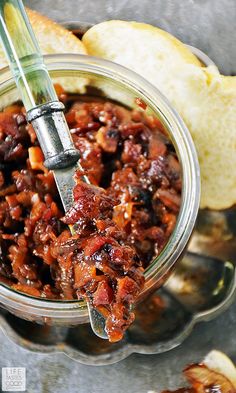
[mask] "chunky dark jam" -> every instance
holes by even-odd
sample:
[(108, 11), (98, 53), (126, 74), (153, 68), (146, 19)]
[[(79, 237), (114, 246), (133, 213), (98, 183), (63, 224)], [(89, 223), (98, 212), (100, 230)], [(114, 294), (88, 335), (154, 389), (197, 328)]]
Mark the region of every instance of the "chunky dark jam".
[[(82, 181), (81, 174), (77, 173), (73, 207), (64, 215), (61, 203), (54, 181), (52, 173), (43, 166), (43, 156), (33, 129), (26, 121), (24, 109), (20, 103), (7, 107), (0, 115), (0, 281), (30, 295), (52, 299), (66, 299), (85, 298), (93, 303), (107, 319), (107, 329), (110, 340), (115, 341), (121, 339), (125, 330), (135, 318), (130, 309), (144, 286), (143, 272), (155, 256), (159, 255), (169, 238), (175, 225), (181, 202), (181, 170), (174, 148), (163, 127), (157, 118), (145, 114), (145, 108), (130, 111), (114, 103), (99, 99), (67, 94), (60, 90), (60, 97), (66, 106), (66, 116), (75, 145), (81, 153), (81, 164), (92, 185), (87, 185)], [(73, 225), (75, 235), (71, 235), (68, 225)]]

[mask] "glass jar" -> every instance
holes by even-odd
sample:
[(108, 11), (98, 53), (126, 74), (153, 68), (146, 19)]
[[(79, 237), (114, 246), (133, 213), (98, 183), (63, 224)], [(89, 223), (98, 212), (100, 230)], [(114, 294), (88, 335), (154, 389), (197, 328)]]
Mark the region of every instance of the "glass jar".
[[(163, 284), (171, 272), (175, 264), (183, 254), (193, 230), (199, 207), (200, 191), (200, 174), (196, 151), (189, 132), (181, 119), (164, 96), (154, 86), (137, 74), (119, 65), (100, 59), (82, 55), (51, 55), (44, 58), (53, 81), (59, 82), (68, 91), (73, 91), (86, 84), (93, 87), (90, 90), (109, 99), (115, 99), (125, 106), (135, 107), (135, 98), (141, 98), (147, 105), (147, 113), (158, 117), (166, 129), (175, 148), (182, 168), (182, 200), (180, 210), (175, 228), (167, 244), (160, 255), (154, 259), (145, 271), (145, 286), (139, 298), (142, 298)], [(49, 300), (41, 298), (37, 298), (18, 292), (3, 284), (0, 284), (0, 303), (2, 307), (19, 317), (36, 322), (70, 326), (87, 322), (88, 318), (87, 308), (85, 302), (76, 300), (65, 301), (59, 300)], [(18, 98), (15, 85), (8, 68), (0, 71), (0, 85), (1, 107), (8, 105)]]

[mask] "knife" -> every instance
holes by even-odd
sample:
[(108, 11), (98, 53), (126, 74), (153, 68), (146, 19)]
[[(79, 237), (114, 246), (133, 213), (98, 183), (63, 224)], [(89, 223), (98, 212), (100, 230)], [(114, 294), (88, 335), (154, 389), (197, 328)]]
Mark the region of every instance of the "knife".
[[(77, 169), (82, 170), (79, 160), (79, 152), (74, 146), (63, 111), (65, 106), (58, 99), (53, 85), (43, 60), (41, 52), (27, 15), (21, 0), (4, 0), (0, 2), (0, 34), (2, 43), (13, 75), (27, 113), (27, 119), (32, 125), (36, 133), (37, 137), (45, 158), (44, 165), (53, 172), (56, 183), (65, 211), (66, 211), (73, 205), (73, 189), (75, 185), (74, 176)], [(105, 331), (105, 321), (102, 315), (87, 301), (90, 321), (91, 326), (95, 334), (102, 338), (107, 339), (108, 337)], [(88, 177), (84, 176), (83, 181), (89, 183)], [(73, 227), (71, 227), (71, 232), (74, 232)]]

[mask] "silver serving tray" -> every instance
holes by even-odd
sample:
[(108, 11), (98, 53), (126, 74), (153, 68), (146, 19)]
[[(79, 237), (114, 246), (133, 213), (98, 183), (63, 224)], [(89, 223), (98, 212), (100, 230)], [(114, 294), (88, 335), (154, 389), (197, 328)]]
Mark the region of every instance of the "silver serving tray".
[[(236, 275), (235, 271), (236, 255), (236, 209), (231, 209), (223, 212), (216, 212), (205, 210), (199, 212), (196, 227), (191, 240), (188, 253), (178, 265), (175, 271), (163, 288), (156, 292), (137, 307), (135, 322), (130, 328), (121, 342), (112, 344), (95, 336), (87, 324), (72, 328), (63, 327), (43, 326), (17, 318), (4, 310), (0, 310), (0, 327), (9, 338), (17, 344), (31, 351), (41, 353), (56, 353), (60, 352), (81, 363), (91, 365), (105, 365), (115, 363), (127, 357), (132, 353), (149, 354), (158, 354), (169, 350), (181, 344), (190, 333), (196, 323), (213, 319), (227, 308), (236, 297)], [(70, 22), (65, 26), (81, 35), (92, 25), (87, 23)], [(207, 56), (196, 48), (189, 47), (205, 65), (215, 64)]]
[(156, 354), (168, 351), (182, 343), (189, 334), (197, 322), (211, 320), (227, 308), (235, 298), (236, 290), (235, 268), (233, 264), (209, 257), (202, 257), (196, 254), (189, 253), (178, 266), (175, 272), (164, 288), (158, 291), (137, 307), (136, 312), (136, 320), (127, 332), (124, 339), (120, 343), (111, 344), (106, 340), (99, 339), (91, 330), (90, 326), (86, 324), (71, 328), (47, 326), (43, 326), (20, 319), (5, 311), (0, 312), (0, 326), (4, 333), (14, 342), (24, 348), (34, 352), (43, 353), (56, 353), (60, 352), (81, 363), (91, 365), (105, 365), (115, 363), (127, 357), (132, 353), (147, 354)]

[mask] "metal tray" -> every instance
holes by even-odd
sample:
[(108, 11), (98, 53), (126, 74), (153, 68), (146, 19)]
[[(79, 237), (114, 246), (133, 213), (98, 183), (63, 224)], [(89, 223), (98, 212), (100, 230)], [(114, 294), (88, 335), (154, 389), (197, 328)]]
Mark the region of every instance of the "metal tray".
[[(179, 345), (190, 333), (196, 323), (200, 321), (207, 321), (217, 316), (231, 304), (236, 295), (236, 276), (234, 263), (236, 258), (236, 209), (232, 209), (222, 212), (216, 212), (204, 210), (199, 212), (196, 227), (189, 246), (189, 252), (178, 265), (174, 273), (163, 288), (159, 290), (137, 307), (135, 323), (129, 329), (121, 342), (113, 344), (94, 336), (88, 324), (72, 328), (47, 326), (43, 326), (17, 318), (4, 310), (0, 310), (0, 327), (9, 338), (19, 345), (31, 351), (41, 353), (52, 353), (61, 352), (73, 359), (84, 364), (95, 365), (106, 365), (120, 361), (133, 353), (148, 354), (155, 354), (165, 352)], [(86, 23), (70, 22), (65, 25), (81, 35), (92, 25)], [(204, 54), (191, 46), (191, 50), (206, 64), (213, 64), (211, 60)]]
[[(17, 344), (31, 351), (41, 353), (49, 353), (62, 352), (71, 358), (84, 364), (95, 365), (102, 365), (111, 364), (121, 360), (133, 353), (148, 354), (155, 354), (167, 351), (179, 345), (190, 333), (196, 323), (202, 321), (208, 321), (217, 316), (231, 304), (236, 294), (236, 277), (234, 264), (230, 262), (225, 262), (215, 257), (201, 255), (188, 252), (178, 265), (174, 273), (163, 288), (157, 291), (136, 308), (136, 320), (127, 332), (124, 339), (120, 343), (112, 344), (95, 336), (91, 330), (89, 324), (80, 325), (72, 328), (47, 326), (42, 326), (28, 321), (22, 320), (5, 311), (0, 311), (0, 325), (4, 333)], [(211, 240), (196, 232), (192, 241), (195, 247), (196, 237), (201, 236), (201, 242), (211, 244)]]

